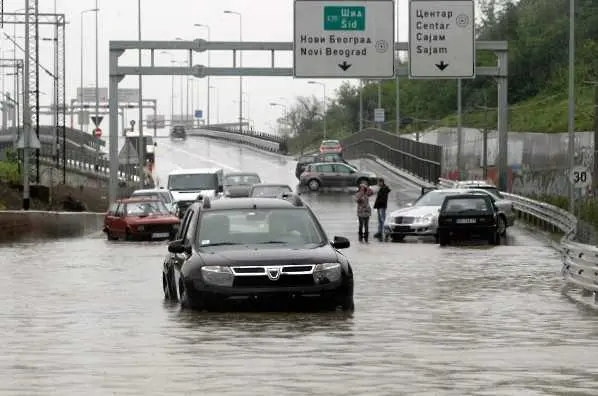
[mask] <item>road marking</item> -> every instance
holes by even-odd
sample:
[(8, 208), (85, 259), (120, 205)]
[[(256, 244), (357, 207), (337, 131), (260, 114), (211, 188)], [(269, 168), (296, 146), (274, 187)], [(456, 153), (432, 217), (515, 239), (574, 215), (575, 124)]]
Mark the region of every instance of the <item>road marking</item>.
[(180, 148), (172, 146), (169, 146), (170, 149), (176, 151), (183, 153), (188, 156), (190, 156), (201, 160), (202, 161), (214, 164), (218, 167), (226, 169), (230, 171), (239, 171), (237, 168), (231, 167), (227, 165), (207, 158), (199, 155), (190, 151), (190, 150)]

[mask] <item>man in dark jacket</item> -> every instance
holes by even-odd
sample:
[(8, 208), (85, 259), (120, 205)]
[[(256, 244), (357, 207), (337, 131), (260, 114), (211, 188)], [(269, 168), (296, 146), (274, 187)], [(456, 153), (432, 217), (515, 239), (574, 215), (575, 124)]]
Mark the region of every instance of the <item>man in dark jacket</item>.
[(386, 212), (389, 194), (391, 191), (389, 187), (385, 183), (384, 178), (378, 178), (378, 184), (379, 188), (377, 193), (375, 202), (373, 208), (377, 210), (378, 218), (378, 232), (373, 236), (381, 241), (382, 239), (384, 222), (386, 217)]

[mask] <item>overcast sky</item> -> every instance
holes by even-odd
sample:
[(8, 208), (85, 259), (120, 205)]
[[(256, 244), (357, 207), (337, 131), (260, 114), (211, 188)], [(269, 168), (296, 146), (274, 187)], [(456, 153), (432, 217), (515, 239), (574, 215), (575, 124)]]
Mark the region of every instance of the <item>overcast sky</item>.
[[(223, 10), (231, 10), (243, 14), (243, 41), (293, 41), (293, 0), (172, 0), (166, 1), (142, 0), (142, 38), (150, 40), (174, 40), (177, 36), (185, 39), (206, 38), (206, 29), (193, 27), (197, 23), (210, 25), (212, 40), (235, 41), (239, 40), (239, 20), (237, 16), (224, 14)], [(292, 104), (295, 97), (305, 95), (322, 96), (322, 86), (307, 84), (307, 80), (282, 77), (260, 78), (245, 78), (245, 115), (254, 121), (257, 129), (272, 130), (276, 119), (282, 115), (283, 107), (270, 107), (269, 102)], [(108, 41), (113, 40), (137, 40), (137, 0), (99, 0), (99, 87), (108, 87)], [(68, 23), (66, 32), (67, 72), (67, 102), (75, 97), (80, 78), (81, 11), (95, 7), (95, 0), (56, 0), (58, 13), (65, 13)], [(234, 122), (238, 116), (238, 77), (212, 77), (211, 83), (217, 90), (212, 90), (211, 121)], [(83, 84), (90, 87), (95, 85), (95, 18), (93, 13), (86, 13), (83, 17), (84, 69)], [(158, 99), (158, 113), (170, 116), (171, 76), (144, 77), (144, 98)], [(194, 80), (195, 108), (206, 111), (206, 78)], [(398, 0), (400, 9), (399, 36), (401, 41), (407, 41), (408, 24), (408, 0)], [(245, 53), (243, 58), (244, 66), (269, 67), (269, 55), (265, 53)], [(52, 41), (43, 41), (40, 45), (40, 58), (44, 66), (52, 71)], [(232, 67), (232, 54), (212, 52), (211, 61), (213, 66)], [(4, 0), (5, 12), (13, 12), (25, 6), (25, 0)], [(177, 51), (173, 55), (161, 54), (155, 60), (166, 66), (172, 57), (179, 60), (184, 59), (183, 52)], [(319, 80), (325, 83), (330, 97), (343, 81), (339, 79)], [(48, 93), (52, 92), (51, 77), (41, 73), (41, 90)], [(119, 86), (125, 88), (137, 88), (137, 76), (127, 76)], [(279, 67), (292, 67), (292, 53), (278, 56)], [(12, 44), (2, 37), (0, 45), (4, 57), (11, 57)], [(54, 0), (40, 0), (40, 12), (53, 12)], [(127, 51), (127, 55), (121, 57), (123, 63), (137, 63), (137, 51)], [(40, 28), (40, 36), (53, 37), (53, 27), (46, 25)], [(207, 54), (196, 54), (195, 63), (207, 64)], [(14, 26), (5, 24), (4, 31), (12, 35)], [(50, 96), (42, 95), (42, 104), (50, 104)], [(23, 26), (18, 26), (17, 36), (24, 36)], [(175, 95), (179, 96), (180, 83), (177, 79)], [(180, 98), (175, 98), (176, 109), (180, 107)], [(135, 112), (128, 112), (128, 119), (136, 117)], [(101, 125), (107, 130), (107, 120)], [(17, 38), (20, 44), (25, 40)]]

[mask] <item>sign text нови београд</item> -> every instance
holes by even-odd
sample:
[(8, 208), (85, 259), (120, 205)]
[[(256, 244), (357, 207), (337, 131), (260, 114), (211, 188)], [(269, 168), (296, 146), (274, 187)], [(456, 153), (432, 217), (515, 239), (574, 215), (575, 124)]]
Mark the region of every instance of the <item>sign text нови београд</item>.
[(366, 8), (359, 6), (324, 6), (324, 31), (365, 31), (365, 18)]
[(395, 65), (394, 48), (394, 0), (347, 1), (321, 0), (295, 0), (294, 9), (294, 78), (393, 78)]
[(409, 74), (410, 78), (475, 78), (475, 33), (474, 24), (475, 20), (473, 0), (444, 0), (440, 1), (420, 0), (410, 0), (409, 7)]
[(368, 50), (368, 46), (372, 46), (372, 40), (368, 37), (348, 37), (344, 36), (342, 37), (332, 34), (325, 36), (311, 36), (307, 34), (302, 34), (299, 39), (300, 51), (300, 56), (332, 56), (350, 58), (353, 56), (367, 56)]

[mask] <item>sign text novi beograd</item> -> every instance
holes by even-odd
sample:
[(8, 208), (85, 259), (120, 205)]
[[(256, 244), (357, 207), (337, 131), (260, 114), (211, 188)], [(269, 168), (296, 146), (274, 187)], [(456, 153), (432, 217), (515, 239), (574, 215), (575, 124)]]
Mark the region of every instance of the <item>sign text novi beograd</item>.
[(415, 79), (440, 79), (444, 78), (457, 79), (468, 79), (475, 78), (475, 6), (473, 0), (410, 0), (409, 5), (409, 77)]
[(395, 65), (394, 38), (394, 0), (347, 1), (331, 0), (326, 1), (312, 0), (295, 0), (294, 13), (294, 76), (298, 78), (393, 78)]

